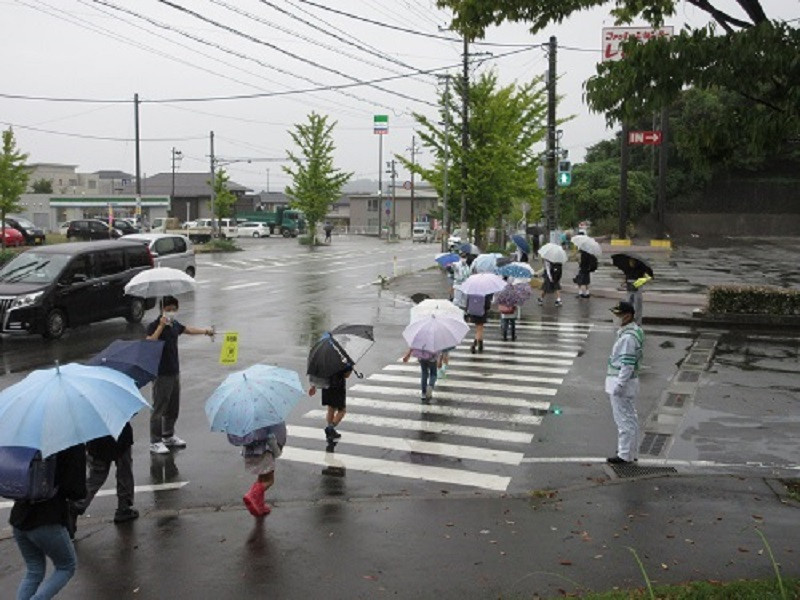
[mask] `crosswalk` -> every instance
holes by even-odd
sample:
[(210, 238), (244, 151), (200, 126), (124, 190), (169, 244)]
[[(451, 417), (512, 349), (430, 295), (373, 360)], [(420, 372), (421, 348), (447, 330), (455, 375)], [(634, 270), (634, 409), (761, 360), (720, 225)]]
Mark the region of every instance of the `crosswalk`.
[(307, 465), (338, 466), (350, 470), (398, 478), (503, 492), (508, 488), (515, 470), (522, 462), (551, 406), (551, 402), (563, 383), (592, 329), (592, 324), (522, 320), (517, 325), (518, 341), (502, 342), (497, 326), (488, 326), (483, 354), (471, 354), (471, 336), (452, 352), (447, 377), (438, 379), (431, 402), (421, 400), (420, 370), (416, 361), (405, 363), (396, 357), (381, 369), (348, 387), (347, 417), (339, 427), (342, 437), (333, 454), (326, 453), (323, 429), (326, 412), (321, 409), (312, 409), (302, 415), (302, 424), (289, 426), (290, 441), (281, 459)]

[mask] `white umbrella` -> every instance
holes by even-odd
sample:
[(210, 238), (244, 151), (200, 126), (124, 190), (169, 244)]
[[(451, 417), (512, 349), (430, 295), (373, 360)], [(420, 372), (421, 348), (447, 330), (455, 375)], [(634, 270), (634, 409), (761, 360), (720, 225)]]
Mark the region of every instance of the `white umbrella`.
[(602, 249), (599, 243), (593, 238), (583, 235), (577, 235), (572, 237), (571, 241), (578, 249), (598, 257), (602, 256)]
[(461, 292), (466, 295), (486, 295), (495, 293), (505, 288), (506, 282), (499, 276), (492, 273), (481, 273), (472, 275), (460, 285)]
[(454, 318), (447, 316), (432, 314), (415, 321), (408, 325), (403, 332), (403, 336), (410, 348), (435, 353), (457, 346), (463, 339), (469, 330), (469, 326), (464, 322), (463, 318)]
[(178, 295), (195, 291), (196, 285), (195, 280), (181, 270), (167, 267), (158, 267), (140, 272), (130, 280), (124, 289), (126, 294), (146, 298)]
[(545, 243), (539, 250), (539, 255), (546, 260), (553, 263), (566, 263), (568, 259), (566, 253), (561, 246), (551, 243)]
[(448, 300), (438, 299), (426, 299), (421, 302), (410, 309), (410, 323), (433, 314), (439, 316), (450, 316), (453, 318), (463, 318), (463, 310)]

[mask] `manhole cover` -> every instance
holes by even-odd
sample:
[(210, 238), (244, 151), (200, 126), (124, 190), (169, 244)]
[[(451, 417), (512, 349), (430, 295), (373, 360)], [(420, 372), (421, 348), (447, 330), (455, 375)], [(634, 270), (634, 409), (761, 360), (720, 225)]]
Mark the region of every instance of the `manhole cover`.
[(665, 407), (669, 407), (682, 408), (687, 400), (688, 396), (687, 394), (681, 394), (672, 392), (668, 392), (664, 404)]
[(660, 455), (664, 448), (670, 437), (668, 434), (662, 434), (658, 433), (646, 432), (643, 437), (639, 450), (641, 454), (656, 456)]
[(617, 464), (611, 465), (616, 475), (621, 478), (631, 478), (652, 475), (662, 475), (666, 474), (677, 473), (677, 469), (670, 467), (640, 466), (634, 463), (630, 463), (626, 464)]
[(676, 379), (680, 382), (698, 382), (700, 377), (700, 373), (691, 371), (679, 371)]
[(710, 360), (710, 355), (706, 353), (692, 353), (686, 357), (684, 363), (687, 365), (695, 365), (697, 366), (704, 365)]

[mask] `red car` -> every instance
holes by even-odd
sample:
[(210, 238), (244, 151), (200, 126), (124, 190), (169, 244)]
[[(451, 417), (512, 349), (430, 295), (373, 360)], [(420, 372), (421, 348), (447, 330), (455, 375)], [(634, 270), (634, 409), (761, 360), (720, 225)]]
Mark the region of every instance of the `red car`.
[(6, 226), (4, 230), (5, 233), (4, 238), (4, 246), (8, 247), (13, 246), (15, 247), (25, 245), (25, 239), (23, 235), (16, 229), (11, 227)]

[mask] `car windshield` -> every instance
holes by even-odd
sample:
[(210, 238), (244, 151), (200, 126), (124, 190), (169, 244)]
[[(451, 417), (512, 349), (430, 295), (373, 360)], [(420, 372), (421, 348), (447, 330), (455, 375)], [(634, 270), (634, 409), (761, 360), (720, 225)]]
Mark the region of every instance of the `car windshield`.
[(65, 254), (39, 253), (29, 251), (19, 255), (0, 269), (0, 283), (50, 283), (56, 279), (70, 259), (70, 256)]
[(16, 217), (14, 219), (18, 222), (20, 226), (26, 229), (31, 229), (35, 228), (35, 225), (31, 222), (24, 218), (20, 218)]

